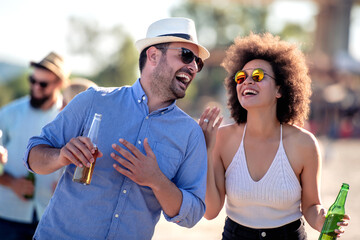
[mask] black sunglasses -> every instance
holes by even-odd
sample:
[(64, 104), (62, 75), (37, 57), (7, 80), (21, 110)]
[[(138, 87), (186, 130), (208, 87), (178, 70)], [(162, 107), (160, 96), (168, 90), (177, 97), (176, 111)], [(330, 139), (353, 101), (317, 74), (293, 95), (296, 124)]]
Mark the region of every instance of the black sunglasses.
[(39, 84), (39, 85), (41, 88), (45, 88), (50, 84), (54, 82), (50, 82), (40, 81), (36, 80), (33, 76), (29, 76), (29, 81), (32, 85)]
[[(265, 75), (269, 76), (270, 78), (275, 79), (275, 78), (264, 72), (264, 70), (260, 68), (255, 68), (257, 69), (254, 69), (251, 75), (251, 78), (256, 82), (261, 82), (264, 78)], [(247, 79), (248, 75), (244, 70), (240, 70), (235, 74), (234, 79), (237, 84), (241, 84)]]
[(192, 51), (186, 48), (157, 48), (160, 49), (170, 49), (181, 50), (181, 59), (183, 63), (188, 64), (190, 64), (195, 58), (196, 65), (197, 63), (198, 71), (196, 72), (200, 72), (202, 69), (204, 65), (204, 64), (201, 58), (197, 57)]

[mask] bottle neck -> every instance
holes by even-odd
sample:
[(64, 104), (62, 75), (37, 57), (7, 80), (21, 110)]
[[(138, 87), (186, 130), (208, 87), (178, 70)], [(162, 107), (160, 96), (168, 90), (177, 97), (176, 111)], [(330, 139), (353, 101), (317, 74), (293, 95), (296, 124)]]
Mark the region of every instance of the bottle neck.
[(97, 114), (95, 114), (95, 115), (92, 122), (90, 129), (87, 135), (90, 139), (94, 145), (95, 147), (97, 144), (98, 133), (99, 131), (101, 119), (101, 115)]
[(341, 189), (335, 201), (335, 205), (345, 205), (345, 203), (348, 191), (347, 189)]

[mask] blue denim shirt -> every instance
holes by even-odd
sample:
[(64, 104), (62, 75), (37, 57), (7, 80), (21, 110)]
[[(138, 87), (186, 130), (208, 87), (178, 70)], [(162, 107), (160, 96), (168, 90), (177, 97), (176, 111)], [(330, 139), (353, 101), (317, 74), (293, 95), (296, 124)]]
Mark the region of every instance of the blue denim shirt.
[(175, 102), (168, 107), (149, 113), (147, 105), (147, 97), (141, 86), (140, 79), (131, 87), (90, 89), (76, 96), (56, 118), (55, 120), (43, 128), (41, 136), (30, 138), (24, 161), (28, 168), (27, 161), (29, 150), (39, 144), (47, 144), (60, 149), (72, 138), (84, 134), (89, 128), (95, 112), (103, 115), (98, 138), (98, 147), (105, 156), (98, 158), (95, 166), (91, 184), (86, 186), (72, 181), (75, 165), (68, 165), (60, 180), (53, 197), (40, 222), (35, 234), (35, 239), (128, 239), (151, 239), (155, 225), (160, 218), (161, 206), (149, 187), (140, 186), (116, 171), (112, 166), (115, 160), (110, 157), (110, 153), (114, 151), (110, 144), (118, 143), (119, 138), (123, 138), (132, 143), (145, 154), (142, 142), (147, 137), (152, 149), (156, 156), (160, 169), (182, 191), (183, 199), (179, 214), (172, 218), (164, 215), (167, 220), (176, 223), (181, 226), (192, 227), (201, 219), (205, 211), (205, 201), (207, 161), (205, 141), (201, 128), (194, 120), (176, 106)]

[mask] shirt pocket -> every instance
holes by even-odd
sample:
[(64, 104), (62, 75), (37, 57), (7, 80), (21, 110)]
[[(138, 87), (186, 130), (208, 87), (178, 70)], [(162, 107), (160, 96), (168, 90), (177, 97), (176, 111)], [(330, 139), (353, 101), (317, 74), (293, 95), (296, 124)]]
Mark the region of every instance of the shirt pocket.
[(156, 157), (160, 170), (166, 175), (168, 179), (172, 180), (175, 176), (179, 167), (181, 160), (181, 155), (180, 151), (168, 145), (159, 142), (155, 142), (154, 153)]

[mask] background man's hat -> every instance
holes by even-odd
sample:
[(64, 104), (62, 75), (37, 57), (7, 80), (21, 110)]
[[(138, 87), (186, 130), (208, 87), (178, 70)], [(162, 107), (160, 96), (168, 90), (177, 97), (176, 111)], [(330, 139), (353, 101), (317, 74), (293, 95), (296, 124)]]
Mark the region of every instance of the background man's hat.
[(198, 46), (199, 50), (199, 57), (203, 59), (203, 60), (207, 59), (210, 55), (209, 51), (204, 47), (198, 44), (197, 36), (195, 27), (195, 23), (190, 19), (186, 18), (167, 18), (155, 22), (150, 25), (147, 31), (146, 38), (138, 40), (135, 44), (139, 52), (140, 52), (147, 47), (157, 44), (161, 43), (174, 42), (185, 42), (194, 44)]
[(30, 65), (34, 67), (44, 68), (52, 72), (56, 75), (61, 79), (67, 80), (70, 74), (70, 72), (66, 67), (63, 59), (61, 56), (54, 52), (50, 52), (46, 57), (39, 62), (35, 62), (31, 61)]

